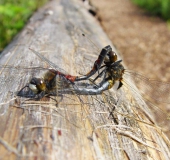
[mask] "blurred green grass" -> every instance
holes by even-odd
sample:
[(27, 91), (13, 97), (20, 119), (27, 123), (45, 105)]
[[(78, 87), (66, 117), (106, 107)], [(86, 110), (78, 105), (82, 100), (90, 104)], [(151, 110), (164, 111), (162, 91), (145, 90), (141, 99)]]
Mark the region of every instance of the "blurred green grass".
[(132, 2), (145, 9), (150, 13), (153, 15), (157, 15), (162, 17), (162, 18), (166, 20), (170, 20), (170, 0), (132, 0)]
[(0, 51), (2, 51), (4, 47), (8, 44), (17, 33), (22, 29), (29, 18), (33, 13), (36, 10), (41, 6), (47, 2), (49, 0), (40, 0), (42, 1), (36, 0), (0, 0), (0, 40)]

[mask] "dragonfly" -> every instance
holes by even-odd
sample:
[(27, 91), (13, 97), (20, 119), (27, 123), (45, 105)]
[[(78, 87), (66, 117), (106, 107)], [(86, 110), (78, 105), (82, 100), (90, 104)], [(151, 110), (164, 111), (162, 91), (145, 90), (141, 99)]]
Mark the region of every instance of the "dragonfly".
[[(47, 70), (43, 78), (39, 78), (33, 77), (28, 84), (24, 86), (21, 90), (17, 92), (17, 96), (39, 99), (43, 98), (46, 95), (56, 95), (56, 84), (60, 81), (61, 87), (57, 89), (57, 94), (61, 93), (61, 94), (65, 93), (66, 94), (74, 92), (75, 93), (85, 95), (94, 95), (101, 94), (105, 91), (111, 89), (114, 85), (117, 80), (119, 83), (117, 90), (121, 88), (124, 85), (131, 88), (136, 94), (137, 90), (134, 86), (130, 86), (129, 82), (128, 77), (133, 77), (129, 80), (136, 82), (140, 87), (141, 85), (140, 91), (142, 98), (144, 95), (151, 96), (151, 98), (161, 103), (170, 103), (170, 100), (168, 94), (169, 96), (170, 84), (150, 79), (136, 72), (129, 70), (125, 69), (123, 65), (121, 64), (122, 60), (117, 60), (117, 56), (115, 52), (113, 52), (111, 46), (108, 45), (102, 49), (97, 59), (94, 63), (92, 68), (87, 74), (80, 76), (75, 76), (64, 73), (58, 70), (58, 66), (46, 58), (41, 54), (33, 49), (29, 48), (32, 52), (42, 60), (49, 64), (51, 68), (36, 67), (33, 69)], [(0, 66), (0, 68), (13, 69), (23, 69), (22, 67)], [(91, 82), (91, 84), (88, 82), (91, 77), (96, 74), (97, 71), (97, 75)], [(95, 84), (95, 81), (102, 78), (102, 80), (99, 84)], [(157, 90), (151, 95), (153, 88), (157, 88)], [(85, 80), (89, 80), (85, 83), (77, 83)], [(56, 82), (56, 76), (60, 80)]]

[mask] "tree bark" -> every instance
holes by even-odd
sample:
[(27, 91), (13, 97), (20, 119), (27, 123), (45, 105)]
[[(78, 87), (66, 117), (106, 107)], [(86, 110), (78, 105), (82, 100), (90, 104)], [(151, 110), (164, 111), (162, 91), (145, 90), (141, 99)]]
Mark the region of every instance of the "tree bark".
[[(31, 17), (29, 22), (23, 30), (3, 52), (0, 56), (0, 65), (16, 66), (11, 69), (1, 67), (0, 75), (1, 81), (1, 91), (0, 98), (1, 102), (0, 115), (1, 124), (0, 129), (0, 151), (2, 159), (12, 159), (16, 158), (21, 159), (87, 159), (118, 159), (116, 160), (129, 159), (133, 160), (140, 159), (170, 159), (170, 145), (169, 141), (164, 134), (149, 117), (153, 116), (144, 101), (138, 104), (136, 100), (122, 88), (117, 91), (116, 87), (99, 95), (64, 95), (53, 100), (49, 98), (44, 98), (39, 101), (32, 100), (25, 98), (15, 96), (13, 93), (19, 90), (28, 83), (32, 76), (39, 77), (45, 71), (27, 69), (23, 70), (21, 66), (29, 67), (38, 66), (48, 67), (48, 64), (46, 64), (29, 50), (29, 47), (41, 53), (45, 57), (58, 66), (58, 70), (64, 72), (63, 69), (69, 74), (74, 75), (83, 74), (90, 70), (98, 56), (101, 49), (107, 45), (111, 45), (110, 41), (101, 28), (97, 21), (87, 10), (81, 1), (75, 0), (63, 0), (59, 1), (55, 0), (50, 2)], [(92, 43), (88, 42), (88, 39), (82, 36), (81, 32), (89, 36), (100, 49), (99, 51)], [(112, 46), (113, 50), (117, 53), (116, 49)]]

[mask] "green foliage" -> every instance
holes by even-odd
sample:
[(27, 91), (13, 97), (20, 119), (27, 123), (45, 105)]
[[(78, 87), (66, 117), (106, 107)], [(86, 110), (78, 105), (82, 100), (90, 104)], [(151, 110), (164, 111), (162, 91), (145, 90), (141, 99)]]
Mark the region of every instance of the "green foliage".
[(162, 17), (166, 20), (170, 19), (170, 0), (132, 0), (133, 2), (141, 7), (146, 9), (147, 10), (152, 14), (154, 15), (158, 15)]
[(1, 33), (0, 40), (0, 51), (5, 47), (18, 32), (19, 31), (21, 30), (28, 19), (31, 15), (33, 11), (34, 11), (48, 0), (42, 0), (41, 2), (37, 0), (15, 0), (15, 2), (12, 1), (14, 0), (4, 0), (4, 3), (3, 0), (0, 3), (0, 23), (1, 21), (0, 30), (0, 35)]
[(161, 2), (161, 10), (162, 16), (166, 19), (170, 19), (170, 0), (164, 0), (162, 1)]

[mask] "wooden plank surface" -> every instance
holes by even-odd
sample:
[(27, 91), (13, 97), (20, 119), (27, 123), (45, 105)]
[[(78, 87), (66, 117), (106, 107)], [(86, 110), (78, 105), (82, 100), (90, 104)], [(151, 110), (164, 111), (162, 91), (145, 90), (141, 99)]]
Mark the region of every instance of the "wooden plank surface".
[[(0, 147), (1, 159), (12, 159), (16, 158), (21, 159), (95, 159), (132, 159), (170, 159), (170, 148), (169, 141), (160, 129), (153, 124), (146, 114), (151, 118), (151, 113), (144, 102), (137, 103), (130, 95), (126, 95), (126, 91), (122, 89), (116, 91), (116, 87), (100, 95), (93, 96), (75, 95), (63, 95), (61, 102), (61, 97), (56, 97), (56, 101), (46, 98), (39, 101), (29, 100), (19, 97), (14, 96), (14, 92), (20, 90), (33, 76), (40, 77), (45, 71), (33, 70), (12, 69), (12, 70), (1, 68), (0, 75), (1, 85), (0, 102), (1, 100), (0, 117), (1, 122), (0, 131)], [(50, 2), (31, 17), (29, 22), (23, 30), (3, 52), (0, 56), (0, 65), (24, 66), (28, 67), (39, 66), (47, 67), (49, 65), (46, 64), (29, 50), (29, 46), (40, 53), (58, 66), (61, 72), (63, 68), (68, 74), (76, 75), (85, 73), (90, 70), (101, 49), (107, 45), (111, 45), (110, 41), (107, 37), (94, 17), (91, 16), (85, 8), (82, 2), (77, 0), (63, 0), (59, 1), (55, 0)], [(96, 47), (78, 33), (86, 33), (100, 49), (97, 51)], [(115, 107), (114, 115), (116, 122), (110, 114), (110, 111)], [(144, 123), (139, 121), (146, 121)]]

